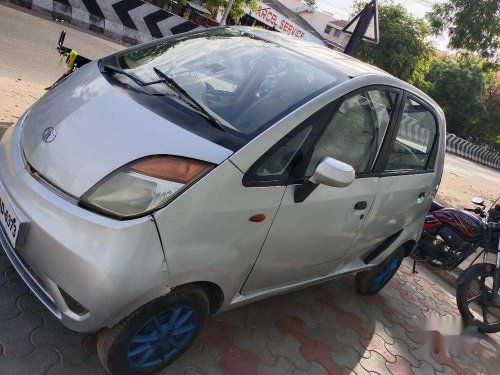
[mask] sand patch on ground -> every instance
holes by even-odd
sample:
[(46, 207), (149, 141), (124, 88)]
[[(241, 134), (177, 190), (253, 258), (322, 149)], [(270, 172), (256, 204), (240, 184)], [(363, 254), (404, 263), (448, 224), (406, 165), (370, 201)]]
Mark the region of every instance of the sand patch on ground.
[(6, 127), (17, 122), (18, 119), (27, 108), (35, 101), (44, 94), (44, 87), (36, 84), (18, 79), (13, 79), (2, 77), (0, 77), (0, 127)]

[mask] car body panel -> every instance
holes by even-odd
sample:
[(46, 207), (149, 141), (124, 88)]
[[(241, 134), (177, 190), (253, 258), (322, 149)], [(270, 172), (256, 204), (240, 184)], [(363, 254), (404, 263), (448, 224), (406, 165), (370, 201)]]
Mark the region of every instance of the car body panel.
[[(305, 201), (298, 204), (294, 202), (294, 193), (298, 186), (294, 185), (288, 186), (275, 219), (259, 257), (253, 269), (242, 290), (242, 295), (273, 287), (290, 284), (330, 274), (334, 271), (346, 253), (351, 247), (369, 211), (377, 193), (379, 178), (374, 177), (367, 179), (357, 179), (349, 186), (345, 188), (337, 188), (324, 185), (319, 185), (315, 190)], [(354, 210), (355, 203), (362, 201), (368, 202), (366, 208), (362, 210)]]
[[(29, 164), (46, 179), (63, 191), (74, 197), (80, 197), (104, 177), (127, 163), (145, 156), (163, 154), (182, 156), (218, 164), (231, 155), (231, 151), (178, 126), (157, 115), (111, 86), (99, 71), (96, 62), (91, 62), (50, 91), (33, 106), (25, 122), (22, 137), (23, 149)], [(52, 126), (57, 132), (55, 139), (47, 144), (42, 139), (43, 131)]]
[[(16, 248), (17, 252), (49, 290), (54, 300), (61, 322), (76, 331), (94, 331), (105, 325), (111, 326), (123, 317), (152, 298), (168, 292), (168, 276), (164, 268), (164, 256), (158, 234), (152, 218), (148, 217), (127, 221), (118, 221), (84, 210), (62, 198), (33, 178), (24, 162), (19, 145), (21, 126), (8, 128), (0, 143), (0, 187), (8, 194), (10, 201), (29, 221), (24, 243)], [(67, 307), (57, 286), (62, 288), (90, 312), (82, 316), (76, 315)]]
[[(243, 175), (230, 161), (226, 161), (185, 192), (180, 199), (176, 199), (168, 206), (155, 214), (165, 251), (169, 270), (169, 284), (174, 286), (197, 281), (210, 281), (223, 289), (226, 304), (238, 293), (257, 258), (278, 208), (284, 192), (285, 186), (265, 188), (250, 188), (242, 186)], [(253, 222), (248, 219), (257, 214), (266, 214), (266, 220), (259, 222)]]

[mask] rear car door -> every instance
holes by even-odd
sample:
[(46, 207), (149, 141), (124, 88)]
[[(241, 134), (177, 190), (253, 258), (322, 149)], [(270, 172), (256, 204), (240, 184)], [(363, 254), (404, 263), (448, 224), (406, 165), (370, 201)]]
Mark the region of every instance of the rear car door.
[[(310, 177), (321, 159), (328, 156), (352, 165), (360, 175), (371, 170), (398, 102), (398, 93), (389, 89), (366, 88), (347, 95), (319, 112), (316, 119), (301, 124), (260, 159), (256, 163), (245, 176), (247, 184), (251, 186), (267, 186), (278, 183), (285, 184), (286, 189), (280, 206), (259, 256), (242, 290), (243, 295), (327, 275), (333, 272), (351, 246), (370, 210), (377, 192), (379, 177), (358, 178), (347, 188), (335, 188), (320, 184), (304, 202), (295, 203), (294, 194), (297, 187)], [(279, 178), (284, 170), (289, 171), (280, 182)]]
[[(438, 117), (431, 107), (422, 100), (410, 94), (405, 94), (398, 120), (391, 132), (390, 136), (383, 148), (374, 172), (380, 177), (379, 193), (372, 209), (372, 213), (360, 232), (353, 251), (360, 250), (367, 246), (375, 246), (390, 237), (412, 224), (416, 227), (422, 227), (425, 216), (433, 199), (432, 195), (436, 190), (435, 181), (435, 165), (439, 144)], [(420, 225), (415, 221), (422, 221)]]

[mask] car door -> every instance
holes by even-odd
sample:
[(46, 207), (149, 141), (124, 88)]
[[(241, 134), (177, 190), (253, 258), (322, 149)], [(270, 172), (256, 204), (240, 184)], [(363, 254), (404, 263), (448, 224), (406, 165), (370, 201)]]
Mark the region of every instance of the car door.
[[(357, 251), (363, 248), (375, 247), (382, 242), (412, 224), (417, 228), (421, 228), (426, 214), (429, 208), (436, 190), (435, 162), (439, 145), (439, 137), (437, 117), (431, 107), (426, 105), (424, 101), (414, 96), (406, 94), (403, 99), (402, 110), (394, 127), (391, 131), (392, 135), (382, 151), (383, 155), (379, 160), (375, 169), (380, 181), (379, 193), (372, 208), (372, 212), (359, 235), (353, 251)], [(421, 220), (422, 224), (414, 223)]]
[[(258, 161), (248, 172), (246, 178), (254, 187), (265, 177), (268, 185), (273, 179), (273, 173), (280, 173), (278, 166), (291, 168), (283, 198), (259, 256), (242, 290), (243, 295), (323, 276), (333, 272), (351, 246), (359, 230), (368, 216), (378, 190), (379, 178), (375, 176), (368, 178), (356, 178), (350, 186), (342, 188), (319, 185), (303, 202), (295, 203), (294, 196), (295, 190), (312, 174), (321, 159), (329, 156), (353, 166), (358, 175), (371, 171), (388, 127), (398, 103), (399, 94), (388, 89), (368, 88), (357, 91), (345, 96), (332, 105), (333, 111), (328, 112), (330, 118), (325, 122), (319, 122), (322, 126), (316, 126), (317, 122), (301, 124)], [(291, 162), (275, 162), (282, 159), (280, 152)], [(281, 151), (292, 144), (288, 153)]]

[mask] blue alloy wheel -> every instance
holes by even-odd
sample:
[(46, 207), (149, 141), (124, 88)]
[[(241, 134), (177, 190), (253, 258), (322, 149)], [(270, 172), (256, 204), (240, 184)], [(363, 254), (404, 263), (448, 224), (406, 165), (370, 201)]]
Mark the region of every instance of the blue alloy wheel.
[(373, 281), (374, 285), (374, 288), (379, 289), (383, 287), (392, 277), (396, 271), (399, 266), (400, 260), (399, 256), (395, 255), (382, 267), (380, 269), (375, 277)]
[(176, 306), (169, 310), (162, 312), (146, 323), (133, 337), (127, 349), (127, 358), (131, 367), (140, 368), (149, 368), (159, 366), (172, 360), (189, 345), (198, 328), (198, 321), (196, 311), (188, 306)]

